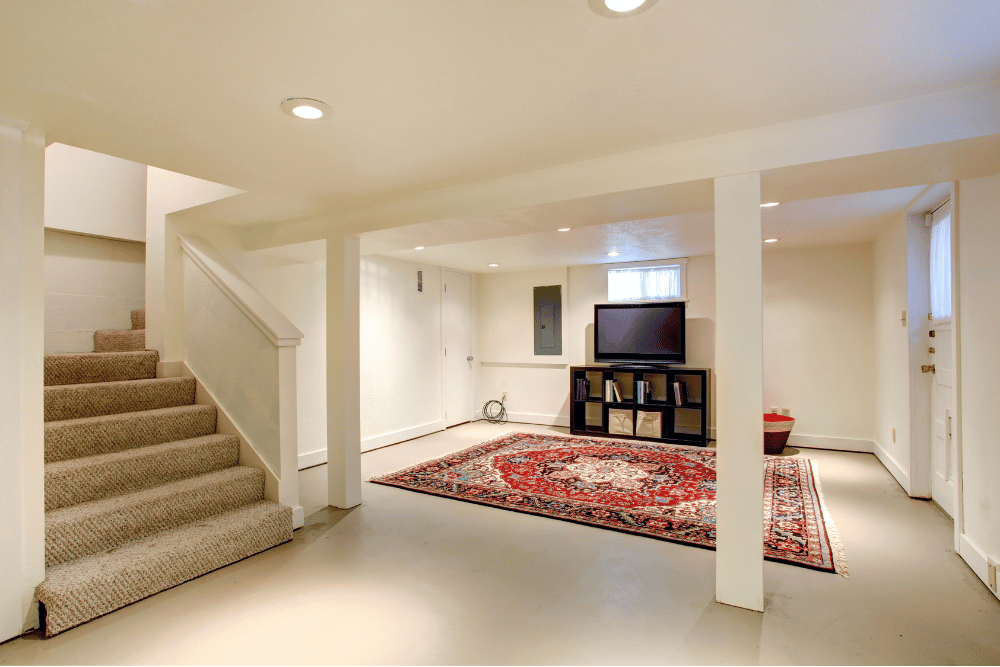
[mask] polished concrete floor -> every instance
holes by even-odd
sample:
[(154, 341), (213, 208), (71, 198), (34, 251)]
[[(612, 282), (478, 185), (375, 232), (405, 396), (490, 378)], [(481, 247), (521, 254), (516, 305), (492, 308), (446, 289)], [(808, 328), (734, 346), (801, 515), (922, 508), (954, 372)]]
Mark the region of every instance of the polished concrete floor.
[[(0, 645), (0, 664), (721, 664), (1000, 664), (1000, 604), (953, 551), (951, 522), (934, 504), (909, 499), (873, 455), (802, 449), (798, 454), (818, 461), (826, 502), (845, 544), (851, 578), (765, 562), (766, 609), (763, 615), (714, 603), (714, 552), (365, 483), (363, 505), (347, 512), (325, 507), (325, 466), (300, 473), (307, 523), (290, 543), (192, 581), (47, 640), (33, 634)], [(365, 478), (470, 446), (509, 429), (564, 433), (564, 429), (519, 425), (498, 426), (477, 422), (363, 455)]]

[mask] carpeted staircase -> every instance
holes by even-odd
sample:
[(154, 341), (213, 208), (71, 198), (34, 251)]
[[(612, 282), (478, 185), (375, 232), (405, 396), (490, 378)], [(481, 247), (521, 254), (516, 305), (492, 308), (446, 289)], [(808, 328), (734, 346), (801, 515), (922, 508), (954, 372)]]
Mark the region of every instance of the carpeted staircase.
[(132, 311), (133, 330), (94, 332), (95, 353), (45, 355), (45, 451), (46, 577), (35, 593), (44, 606), (46, 636), (51, 636), (136, 601), (292, 539), (292, 509), (263, 499), (264, 471), (239, 465), (239, 439), (216, 433), (216, 410), (213, 406), (195, 405), (195, 381), (191, 378), (156, 378), (157, 351), (145, 351), (144, 311)]

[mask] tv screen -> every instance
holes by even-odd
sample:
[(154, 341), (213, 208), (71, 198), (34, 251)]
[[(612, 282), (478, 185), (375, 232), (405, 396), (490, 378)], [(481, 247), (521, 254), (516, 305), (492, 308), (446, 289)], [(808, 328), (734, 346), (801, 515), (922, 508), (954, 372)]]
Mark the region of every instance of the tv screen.
[(594, 362), (618, 363), (685, 364), (685, 302), (666, 302), (660, 303), (626, 304), (595, 304), (594, 327)]

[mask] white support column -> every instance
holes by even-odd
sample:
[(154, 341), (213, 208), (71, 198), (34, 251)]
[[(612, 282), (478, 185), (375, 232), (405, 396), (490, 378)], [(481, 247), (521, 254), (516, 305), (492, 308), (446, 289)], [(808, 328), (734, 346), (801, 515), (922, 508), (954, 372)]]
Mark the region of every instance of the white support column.
[(297, 529), (304, 525), (304, 508), (300, 505), (298, 474), (298, 420), (296, 362), (296, 346), (287, 345), (278, 347), (280, 460), (280, 473), (279, 502), (293, 508), (293, 527)]
[(717, 455), (717, 514), (716, 601), (757, 611), (763, 611), (763, 427), (762, 423), (763, 383), (762, 261), (761, 248), (760, 173), (752, 173), (715, 178), (716, 349)]
[(327, 238), (327, 285), (326, 289), (327, 351), (328, 502), (332, 507), (349, 508), (361, 504), (360, 422), (360, 240), (352, 237)]
[(0, 564), (0, 642), (39, 626), (34, 588), (44, 579), (44, 421), (43, 398), (44, 312), (43, 264), (44, 260), (44, 132), (0, 116), (0, 462)]

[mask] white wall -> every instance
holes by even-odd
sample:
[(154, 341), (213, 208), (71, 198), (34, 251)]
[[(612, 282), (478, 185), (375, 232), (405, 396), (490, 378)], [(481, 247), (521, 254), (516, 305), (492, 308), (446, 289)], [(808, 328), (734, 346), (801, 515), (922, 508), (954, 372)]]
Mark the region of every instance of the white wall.
[(130, 311), (144, 307), (145, 273), (145, 244), (86, 236), (45, 229), (44, 289), (45, 293), (45, 352), (92, 352), (94, 330), (131, 329)]
[(145, 234), (147, 166), (141, 164), (53, 142), (45, 150), (45, 227), (97, 236), (145, 242)]
[(296, 380), (298, 415), (297, 423), (299, 464), (301, 468), (325, 462), (327, 442), (326, 387), (326, 262), (301, 262), (244, 254), (240, 269), (246, 279), (304, 334), (300, 345), (296, 349)]
[(1000, 390), (1000, 355), (997, 350), (1000, 339), (1000, 310), (998, 306), (996, 277), (1000, 271), (1000, 174), (990, 177), (960, 181), (958, 190), (959, 280), (961, 450), (962, 489), (964, 508), (964, 533), (960, 547), (963, 556), (982, 579), (986, 580), (986, 558), (1000, 559), (1000, 484), (996, 481), (1000, 467), (1000, 450), (997, 446), (997, 419)]
[[(361, 426), (362, 452), (443, 429), (442, 382), (441, 267), (374, 255), (361, 258), (360, 293), (361, 325)], [(423, 271), (423, 292), (417, 292), (417, 270)]]
[[(565, 267), (532, 271), (476, 275), (476, 283), (479, 294), (478, 320), (479, 330), (479, 389), (475, 406), (480, 409), (488, 400), (500, 400), (507, 391), (506, 407), (510, 421), (569, 426), (568, 365), (576, 340), (581, 337), (571, 323), (568, 271)], [(562, 355), (534, 355), (534, 286), (562, 285)]]
[(789, 408), (796, 421), (789, 444), (808, 447), (827, 446), (848, 450), (872, 451), (875, 394), (872, 380), (874, 323), (872, 246), (868, 243), (796, 249), (766, 249), (763, 259), (764, 319), (764, 408)]
[[(872, 451), (875, 413), (872, 368), (874, 361), (872, 247), (868, 243), (801, 249), (767, 249), (763, 256), (764, 284), (765, 406), (788, 407), (797, 420), (790, 445)], [(508, 411), (531, 423), (568, 424), (569, 410), (568, 367), (535, 367), (523, 363), (494, 368), (484, 363), (480, 378), (480, 402), (508, 393)], [(569, 267), (567, 274), (564, 343), (570, 365), (593, 365), (593, 305), (606, 302), (606, 264)], [(715, 256), (701, 256), (688, 258), (687, 367), (715, 368)], [(486, 337), (487, 323), (505, 317), (529, 321), (532, 314), (530, 297), (517, 313), (510, 312), (517, 304), (494, 295), (506, 285), (539, 284), (559, 273), (536, 271), (515, 274), (480, 275), (483, 359), (504, 358), (503, 340)], [(715, 410), (713, 389), (711, 423), (714, 428)]]

